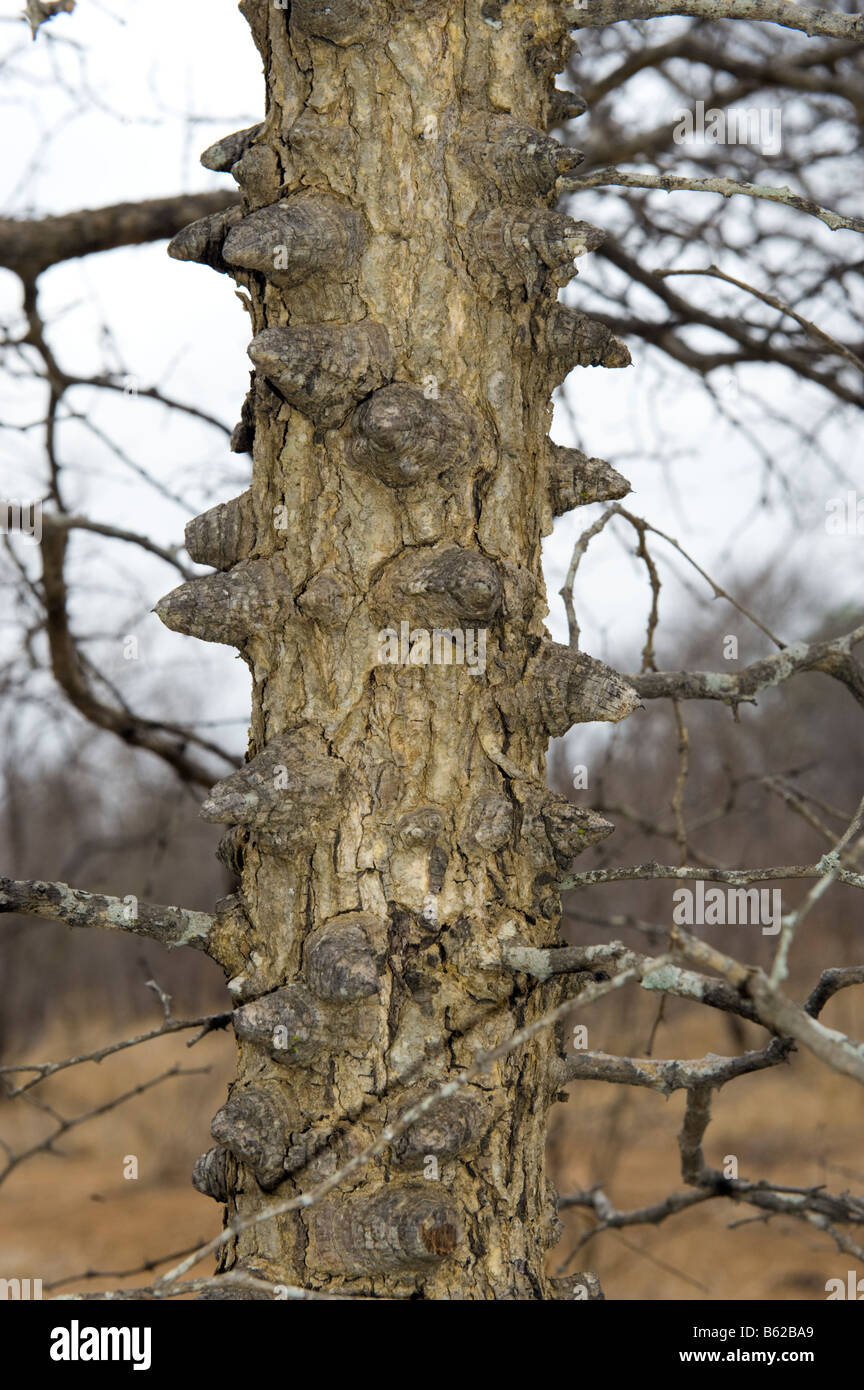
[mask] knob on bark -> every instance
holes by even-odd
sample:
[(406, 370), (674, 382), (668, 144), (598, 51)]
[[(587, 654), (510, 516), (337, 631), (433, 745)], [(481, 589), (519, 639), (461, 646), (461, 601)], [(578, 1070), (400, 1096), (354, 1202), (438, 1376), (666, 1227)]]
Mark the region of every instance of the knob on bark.
[(463, 840), (468, 850), (478, 848), (488, 852), (497, 852), (512, 841), (515, 823), (515, 814), (512, 802), (506, 797), (491, 792), (476, 797), (469, 808)]
[(325, 568), (312, 578), (296, 600), (297, 611), (326, 630), (345, 626), (358, 598), (357, 592), (347, 577), (336, 568)]
[(348, 46), (369, 39), (385, 21), (385, 13), (379, 0), (293, 0), (291, 7), (291, 25), (299, 32), (327, 40), (339, 46)]
[(463, 1241), (462, 1220), (453, 1204), (421, 1188), (389, 1185), (372, 1197), (331, 1199), (310, 1210), (307, 1262), (311, 1268), (350, 1274), (374, 1273), (380, 1271), (421, 1269), (439, 1263), (456, 1252)]
[(185, 529), (185, 544), (190, 557), (197, 563), (210, 565), (219, 570), (228, 570), (250, 556), (255, 544), (255, 525), (251, 489), (238, 496), (217, 505), (188, 522)]
[(285, 1178), (284, 1161), (294, 1115), (279, 1083), (262, 1083), (236, 1092), (217, 1113), (211, 1124), (211, 1132), (216, 1142), (230, 1151), (238, 1161), (251, 1170), (260, 1186), (266, 1191), (274, 1188)]
[(387, 924), (368, 913), (345, 913), (332, 919), (311, 933), (304, 946), (305, 973), (310, 989), (318, 998), (336, 1002), (368, 997), (379, 992), (381, 983), (378, 954), (372, 943), (377, 938), (386, 940)]
[(534, 695), (543, 727), (554, 737), (562, 736), (575, 723), (598, 721), (616, 722), (630, 715), (640, 704), (638, 694), (620, 674), (600, 661), (552, 641), (542, 640), (526, 671), (526, 682)]
[(412, 1169), (422, 1168), (428, 1158), (447, 1159), (469, 1154), (486, 1131), (490, 1118), (488, 1105), (482, 1095), (463, 1092), (439, 1101), (397, 1137), (391, 1149), (394, 1162), (401, 1167)]
[(202, 166), (215, 172), (229, 172), (233, 166), (256, 140), (265, 127), (260, 123), (225, 136), (207, 148), (200, 156)]
[(223, 1204), (227, 1203), (230, 1193), (231, 1173), (230, 1168), (231, 1158), (228, 1150), (218, 1144), (199, 1157), (194, 1166), (192, 1179), (193, 1185), (198, 1191)]
[(566, 869), (577, 855), (606, 838), (615, 827), (595, 810), (577, 806), (543, 786), (524, 780), (513, 786), (513, 791), (521, 806), (520, 849), (538, 869), (548, 870), (551, 859), (559, 869)]
[(584, 160), (581, 152), (561, 145), (551, 137), (522, 124), (510, 116), (499, 115), (470, 121), (460, 143), (463, 158), (494, 182), (502, 199), (515, 202), (551, 194), (559, 178), (577, 167)]
[(226, 210), (203, 217), (181, 229), (169, 242), (168, 253), (173, 259), (204, 264), (222, 273), (230, 273), (230, 267), (226, 264), (222, 255), (222, 249), (225, 238), (232, 227), (240, 220), (241, 214), (239, 207), (232, 207)]
[(299, 822), (299, 828), (316, 834), (316, 823), (340, 815), (340, 796), (346, 771), (342, 762), (327, 755), (325, 741), (311, 729), (300, 729), (274, 738), (239, 770), (214, 785), (201, 808), (201, 817), (210, 822), (242, 825), (258, 828), (290, 826)]
[(558, 796), (550, 796), (542, 808), (542, 818), (556, 861), (562, 869), (569, 867), (573, 858), (606, 838), (613, 832), (615, 827), (599, 813), (589, 808), (579, 807)]
[(585, 222), (577, 222), (563, 214), (536, 207), (496, 208), (481, 216), (473, 226), (474, 245), (479, 257), (506, 286), (510, 292), (523, 291), (535, 296), (545, 285), (564, 286), (576, 273), (574, 259), (596, 248), (602, 243), (605, 233)]
[(569, 370), (573, 367), (603, 366), (609, 369), (629, 366), (632, 360), (628, 349), (624, 343), (617, 339), (608, 326), (557, 303), (552, 308), (540, 331), (542, 340), (550, 356)]
[(266, 1049), (273, 1060), (285, 1066), (313, 1064), (327, 1056), (333, 1045), (332, 1029), (318, 1004), (302, 984), (286, 986), (247, 1003), (233, 1012), (233, 1023), (236, 1036), (243, 1040), (256, 1043)]
[(385, 569), (371, 596), (375, 608), (392, 623), (410, 615), (412, 620), (432, 625), (442, 622), (484, 623), (492, 620), (501, 608), (503, 588), (498, 565), (482, 552), (458, 546), (446, 545), (406, 549)]
[(290, 404), (313, 420), (321, 429), (334, 428), (343, 423), (354, 404), (380, 386), (392, 375), (393, 359), (388, 332), (381, 324), (363, 323), (346, 325), (320, 324), (297, 327), (265, 329), (253, 339), (248, 351), (253, 363)]
[(549, 105), (549, 124), (553, 127), (561, 127), (568, 121), (584, 114), (588, 109), (586, 100), (575, 93), (561, 89), (555, 88), (550, 98)]
[(578, 449), (567, 448), (549, 442), (548, 446), (550, 499), (554, 516), (561, 515), (576, 507), (599, 501), (624, 498), (631, 490), (629, 482), (603, 459), (589, 458)]
[(154, 611), (168, 628), (206, 641), (241, 647), (256, 633), (278, 633), (293, 609), (292, 589), (278, 559), (245, 560), (225, 572), (190, 580), (176, 588), (158, 602)]
[(445, 393), (437, 399), (428, 399), (420, 388), (406, 383), (395, 383), (377, 391), (357, 409), (353, 422), (353, 435), (348, 448), (349, 461), (391, 486), (402, 487), (442, 473), (454, 465), (469, 462), (475, 446), (475, 432), (467, 406), (456, 393)]
[(362, 219), (351, 208), (331, 197), (319, 194), (298, 194), (273, 205), (262, 208), (243, 218), (229, 233), (222, 248), (223, 258), (230, 266), (262, 273), (277, 286), (290, 289), (315, 273), (345, 269), (355, 262), (363, 246)]

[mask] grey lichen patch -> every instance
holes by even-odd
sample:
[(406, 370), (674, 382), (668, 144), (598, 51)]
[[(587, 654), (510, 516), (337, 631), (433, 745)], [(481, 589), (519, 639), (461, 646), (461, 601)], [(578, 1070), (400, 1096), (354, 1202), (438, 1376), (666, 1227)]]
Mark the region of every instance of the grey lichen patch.
[(685, 988), (688, 997), (703, 998), (708, 982), (692, 972), (684, 971), (674, 965), (665, 965), (644, 973), (640, 982), (643, 989), (680, 993)]

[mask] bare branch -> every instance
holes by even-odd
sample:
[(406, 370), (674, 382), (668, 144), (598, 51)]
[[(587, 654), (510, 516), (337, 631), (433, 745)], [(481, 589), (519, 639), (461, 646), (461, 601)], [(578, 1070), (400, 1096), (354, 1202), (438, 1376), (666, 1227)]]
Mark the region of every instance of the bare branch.
[(117, 735), (130, 746), (140, 747), (161, 757), (184, 781), (210, 788), (214, 777), (206, 765), (189, 756), (187, 748), (191, 744), (219, 757), (233, 766), (236, 760), (191, 731), (141, 718), (125, 707), (115, 708), (99, 700), (92, 689), (69, 626), (65, 566), (69, 535), (67, 530), (55, 527), (46, 530), (41, 544), (43, 597), (46, 611), (46, 627), (53, 675), (74, 707), (91, 723)]
[(824, 858), (824, 873), (795, 910), (783, 919), (781, 932), (771, 973), (772, 984), (779, 985), (788, 976), (788, 955), (800, 924), (840, 874), (843, 858), (852, 842), (859, 834), (864, 823), (864, 798), (862, 798), (853, 818), (834, 848)]
[(576, 191), (609, 186), (655, 190), (667, 192), (686, 191), (718, 194), (726, 198), (739, 195), (780, 204), (818, 219), (832, 230), (842, 229), (864, 232), (864, 219), (846, 216), (822, 207), (814, 201), (796, 193), (786, 186), (742, 183), (730, 178), (718, 177), (699, 179), (678, 175), (637, 173), (608, 167), (580, 177), (569, 176), (561, 181), (565, 191)]
[(135, 934), (155, 940), (168, 947), (190, 946), (207, 951), (209, 937), (217, 920), (208, 914), (185, 909), (140, 903), (132, 896), (125, 899), (88, 893), (61, 883), (22, 881), (0, 878), (0, 914), (17, 913), (61, 921), (72, 927), (92, 927)]
[(88, 1111), (69, 1118), (60, 1115), (50, 1107), (43, 1105), (39, 1107), (55, 1121), (55, 1128), (44, 1139), (17, 1153), (9, 1153), (6, 1167), (0, 1173), (0, 1183), (4, 1182), (11, 1172), (37, 1153), (57, 1153), (53, 1146), (61, 1136), (89, 1121), (112, 1111), (125, 1102), (138, 1096), (167, 1080), (177, 1077), (206, 1074), (210, 1068), (183, 1068), (176, 1066)]
[(840, 990), (864, 982), (864, 965), (855, 967), (835, 968), (825, 970), (804, 1005), (805, 1012), (815, 1018), (819, 1015), (827, 1002)]
[(808, 643), (799, 641), (734, 673), (652, 671), (628, 675), (626, 679), (644, 699), (667, 698), (689, 700), (695, 699), (718, 700), (733, 706), (752, 701), (761, 691), (775, 687), (799, 672), (817, 671), (830, 676), (844, 684), (858, 703), (864, 706), (864, 670), (851, 654), (854, 646), (864, 640), (864, 624), (842, 636), (826, 641)]
[(194, 572), (179, 560), (178, 553), (181, 547), (170, 550), (163, 548), (144, 535), (106, 524), (93, 521), (85, 517), (62, 514), (52, 515), (43, 513), (42, 518), (43, 528), (52, 528), (60, 530), (80, 530), (133, 544), (158, 557), (178, 570), (185, 580), (194, 577)]
[(667, 278), (673, 276), (698, 276), (714, 278), (730, 284), (745, 291), (765, 304), (791, 318), (811, 336), (842, 356), (859, 370), (864, 371), (864, 360), (843, 344), (774, 295), (759, 290), (753, 286), (722, 271), (715, 265), (705, 268), (659, 270), (654, 273), (660, 278)]
[[(721, 869), (704, 866), (679, 866), (661, 865), (654, 861), (638, 865), (581, 872), (560, 880), (558, 886), (560, 891), (606, 883), (648, 879), (670, 879), (688, 881), (712, 881), (742, 887), (750, 883), (789, 879), (821, 879), (826, 871), (825, 858), (814, 865), (790, 865), (748, 869)], [(837, 874), (838, 881), (853, 887), (864, 888), (864, 875), (841, 869)]]
[[(191, 1046), (212, 1031), (227, 1027), (232, 1021), (232, 1012), (202, 1016), (192, 1019), (178, 1021), (168, 1016), (158, 1028), (92, 1051), (56, 1062), (25, 1064), (15, 1064), (0, 1066), (0, 1076), (24, 1073), (35, 1073), (29, 1079), (21, 1084), (10, 1088), (5, 1094), (11, 1100), (25, 1093), (50, 1076), (73, 1067), (89, 1062), (99, 1063), (107, 1057), (176, 1032), (197, 1028), (199, 1032), (186, 1046)], [(0, 913), (6, 910), (2, 904), (2, 888), (0, 888)], [(8, 881), (0, 880), (0, 885)]]
[(800, 31), (810, 36), (823, 36), (864, 41), (864, 17), (823, 10), (812, 10), (784, 0), (586, 0), (585, 5), (569, 5), (565, 11), (566, 20), (576, 29), (597, 28), (618, 22), (672, 16), (689, 16), (710, 21), (729, 19), (765, 22)]
[(0, 218), (0, 265), (15, 272), (22, 280), (31, 281), (50, 266), (72, 259), (124, 246), (144, 244), (170, 238), (185, 225), (209, 214), (221, 211), (237, 202), (236, 191), (214, 190), (197, 194), (145, 200), (31, 220)]
[(737, 987), (742, 987), (753, 1001), (761, 1021), (769, 1025), (784, 1041), (792, 1038), (806, 1047), (834, 1070), (850, 1077), (864, 1085), (864, 1046), (836, 1030), (827, 1028), (813, 1018), (807, 1010), (786, 997), (759, 968), (744, 966), (694, 938), (679, 927), (676, 932), (676, 943), (687, 957), (715, 969)]
[(583, 947), (575, 946), (545, 948), (505, 945), (502, 949), (503, 966), (517, 973), (529, 974), (543, 982), (556, 975), (598, 971), (607, 966), (616, 970), (638, 967), (646, 971), (639, 982), (643, 989), (664, 992), (740, 1016), (754, 1022), (760, 1021), (752, 1003), (723, 981), (672, 965), (647, 972), (652, 958), (628, 950), (621, 942), (614, 941), (607, 944)]
[(669, 1059), (663, 1060), (617, 1056), (598, 1051), (578, 1053), (561, 1060), (556, 1069), (556, 1078), (562, 1084), (576, 1080), (592, 1080), (648, 1088), (667, 1096), (680, 1089), (701, 1091), (708, 1087), (718, 1087), (739, 1076), (772, 1067), (786, 1060), (792, 1045), (789, 1039), (773, 1038), (764, 1049), (750, 1051), (734, 1057), (724, 1057), (709, 1053), (704, 1058), (692, 1060)]

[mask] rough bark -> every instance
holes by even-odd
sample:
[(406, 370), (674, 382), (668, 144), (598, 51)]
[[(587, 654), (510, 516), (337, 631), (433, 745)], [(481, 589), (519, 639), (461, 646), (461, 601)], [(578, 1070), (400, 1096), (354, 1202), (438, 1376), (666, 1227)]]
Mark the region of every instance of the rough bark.
[[(239, 1071), (195, 1183), (244, 1216), (329, 1174), (407, 1107), (560, 999), (560, 976), (541, 988), (502, 964), (501, 941), (544, 949), (557, 943), (560, 867), (612, 827), (546, 790), (545, 743), (576, 720), (624, 718), (638, 701), (628, 684), (600, 663), (547, 642), (540, 542), (561, 506), (626, 491), (626, 482), (600, 461), (562, 456), (549, 446), (550, 393), (573, 364), (625, 365), (629, 356), (604, 327), (555, 304), (568, 259), (600, 243), (596, 230), (553, 213), (557, 179), (579, 160), (545, 133), (563, 114), (553, 83), (570, 43), (559, 7), (545, 3), (295, 3), (289, 9), (243, 0), (268, 78), (265, 123), (205, 152), (207, 167), (230, 168), (243, 194), (242, 215), (219, 216), (175, 239), (173, 254), (230, 272), (247, 292), (254, 377), (242, 428), (254, 458), (251, 491), (191, 523), (190, 553), (219, 572), (176, 589), (157, 608), (169, 627), (235, 645), (251, 668), (254, 693), (249, 762), (211, 791), (203, 814), (229, 826), (222, 855), (241, 875), (242, 926), (220, 932), (214, 950), (232, 978)], [(541, 1034), (441, 1107), (320, 1206), (263, 1224), (238, 1236), (222, 1264), (273, 1282), (389, 1298), (530, 1300), (575, 1296), (546, 1277), (544, 1255), (559, 1229), (544, 1165), (545, 1118), (557, 1087), (554, 1038)], [(382, 659), (381, 633), (449, 632), (441, 651), (460, 652), (452, 634), (486, 635), (485, 668), (449, 661)]]

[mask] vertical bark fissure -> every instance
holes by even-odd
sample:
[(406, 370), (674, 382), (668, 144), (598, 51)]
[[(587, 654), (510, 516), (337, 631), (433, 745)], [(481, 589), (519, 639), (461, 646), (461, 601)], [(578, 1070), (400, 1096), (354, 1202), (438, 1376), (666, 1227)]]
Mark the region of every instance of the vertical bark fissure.
[[(627, 352), (601, 327), (555, 304), (576, 254), (597, 244), (596, 231), (551, 211), (557, 179), (575, 160), (544, 133), (570, 40), (557, 6), (545, 3), (424, 0), (403, 4), (296, 1), (289, 9), (243, 0), (267, 72), (267, 120), (205, 152), (207, 167), (233, 168), (243, 207), (179, 234), (172, 253), (232, 274), (246, 293), (255, 381), (234, 443), (253, 452), (252, 490), (191, 524), (190, 551), (218, 572), (182, 586), (158, 605), (168, 626), (238, 647), (253, 674), (253, 711), (248, 764), (212, 789), (202, 813), (229, 828), (222, 855), (241, 874), (236, 913), (214, 947), (231, 979), (239, 1051), (237, 1079), (212, 1128), (217, 1147), (204, 1167), (225, 1176), (199, 1184), (243, 1216), (330, 1173), (407, 1106), (555, 1002), (563, 983), (532, 986), (500, 968), (502, 939), (540, 948), (554, 944), (561, 909), (554, 882), (574, 854), (612, 828), (545, 789), (547, 738), (580, 719), (624, 717), (636, 703), (632, 690), (608, 669), (547, 642), (540, 548), (560, 496), (561, 452), (549, 445), (550, 391), (574, 364), (624, 365)], [(553, 1296), (543, 1263), (558, 1222), (543, 1168), (555, 1038), (543, 1035), (428, 1116), (322, 1205), (244, 1231), (224, 1260), (271, 1280), (394, 1298), (538, 1299)]]

